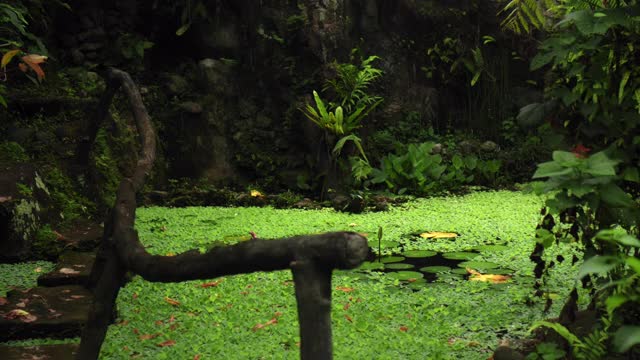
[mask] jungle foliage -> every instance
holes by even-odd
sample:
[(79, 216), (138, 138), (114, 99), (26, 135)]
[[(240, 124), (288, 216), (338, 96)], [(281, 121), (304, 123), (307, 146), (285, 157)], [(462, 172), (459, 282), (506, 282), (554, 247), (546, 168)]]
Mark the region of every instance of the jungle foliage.
[[(561, 126), (574, 145), (571, 151), (554, 151), (552, 161), (540, 164), (534, 178), (548, 180), (533, 186), (539, 194), (549, 194), (542, 220), (536, 233), (537, 244), (533, 259), (558, 243), (577, 241), (585, 247), (585, 260), (577, 279), (594, 294), (593, 303), (600, 312), (601, 322), (586, 339), (578, 339), (561, 325), (545, 323), (540, 324), (552, 328), (571, 343), (575, 358), (597, 359), (612, 351), (627, 352), (640, 342), (638, 305), (640, 301), (640, 245), (638, 227), (640, 208), (638, 201), (640, 152), (640, 73), (635, 65), (640, 44), (640, 7), (636, 1), (511, 1), (504, 10), (511, 10), (503, 25), (516, 31), (527, 32), (536, 29), (548, 32), (531, 62), (531, 70), (547, 72), (545, 104), (532, 104), (521, 112), (521, 116), (544, 113)], [(540, 261), (538, 276), (546, 264)]]

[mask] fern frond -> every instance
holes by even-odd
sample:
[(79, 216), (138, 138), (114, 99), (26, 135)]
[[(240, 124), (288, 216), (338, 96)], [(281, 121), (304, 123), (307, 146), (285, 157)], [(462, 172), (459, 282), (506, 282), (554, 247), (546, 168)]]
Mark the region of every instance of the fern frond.
[(545, 12), (549, 7), (553, 6), (555, 2), (551, 0), (512, 0), (498, 13), (503, 14), (508, 13), (501, 23), (501, 27), (508, 29), (516, 33), (529, 33), (535, 29), (544, 29), (547, 23)]

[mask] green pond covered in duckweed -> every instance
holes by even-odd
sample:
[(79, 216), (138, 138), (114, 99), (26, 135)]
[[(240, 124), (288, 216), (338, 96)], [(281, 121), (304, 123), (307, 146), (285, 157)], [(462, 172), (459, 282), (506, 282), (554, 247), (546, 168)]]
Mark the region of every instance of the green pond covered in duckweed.
[[(355, 270), (334, 272), (332, 306), (334, 353), (335, 359), (487, 359), (502, 338), (526, 337), (533, 322), (558, 314), (563, 301), (555, 301), (548, 315), (543, 312), (545, 300), (533, 297), (533, 266), (528, 257), (534, 245), (533, 239), (543, 199), (518, 192), (498, 191), (414, 200), (385, 212), (354, 214), (339, 213), (331, 209), (311, 210), (256, 208), (193, 207), (172, 209), (155, 207), (138, 209), (136, 225), (142, 242), (152, 254), (172, 254), (195, 248), (204, 251), (211, 246), (240, 241), (252, 230), (262, 239), (345, 230), (369, 234), (370, 245), (377, 252), (377, 229), (383, 227), (383, 241), (394, 246), (383, 246), (381, 257), (398, 256), (401, 260), (378, 263), (376, 253), (368, 265)], [(110, 326), (101, 354), (101, 359), (122, 359), (136, 357), (152, 359), (193, 359), (197, 354), (202, 359), (299, 359), (297, 312), (291, 273), (287, 271), (225, 276), (217, 286), (201, 287), (205, 280), (173, 284), (148, 282), (136, 277), (121, 290), (117, 302), (119, 313), (117, 324)], [(553, 267), (544, 291), (561, 299), (567, 295), (573, 283), (579, 265), (566, 261)], [(514, 276), (508, 283), (496, 284), (465, 280), (464, 262), (478, 271), (494, 269)], [(415, 235), (427, 231), (458, 232), (457, 238), (425, 239)], [(432, 262), (446, 254), (459, 253), (454, 263), (438, 269), (426, 267), (446, 265)], [(563, 243), (556, 251), (580, 256), (579, 248)], [(420, 267), (403, 268), (397, 264), (412, 264), (421, 260)], [(168, 340), (176, 342), (171, 346), (157, 346)], [(271, 322), (275, 317), (278, 322), (262, 327), (255, 325)], [(169, 303), (166, 298), (180, 302), (177, 306)], [(558, 254), (550, 251), (549, 258)]]

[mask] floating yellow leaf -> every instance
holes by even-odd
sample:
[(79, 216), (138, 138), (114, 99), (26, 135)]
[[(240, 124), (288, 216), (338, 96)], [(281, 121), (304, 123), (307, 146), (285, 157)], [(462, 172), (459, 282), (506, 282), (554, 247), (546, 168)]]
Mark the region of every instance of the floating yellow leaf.
[(505, 283), (512, 277), (508, 275), (482, 274), (470, 268), (466, 268), (466, 271), (471, 275), (469, 279), (471, 281), (479, 281), (495, 283)]
[(453, 238), (458, 236), (458, 234), (457, 233), (447, 232), (426, 232), (419, 235), (421, 237), (427, 239), (449, 238)]
[(251, 196), (254, 197), (263, 197), (264, 195), (260, 192), (257, 190), (251, 190), (250, 193)]

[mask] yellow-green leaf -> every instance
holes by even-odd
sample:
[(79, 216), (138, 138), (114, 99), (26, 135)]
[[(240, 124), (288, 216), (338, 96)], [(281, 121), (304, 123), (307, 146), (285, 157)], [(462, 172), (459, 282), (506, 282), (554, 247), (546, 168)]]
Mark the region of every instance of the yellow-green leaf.
[(0, 66), (1, 68), (5, 68), (12, 59), (15, 56), (22, 51), (18, 49), (15, 50), (11, 50), (4, 54), (1, 60)]

